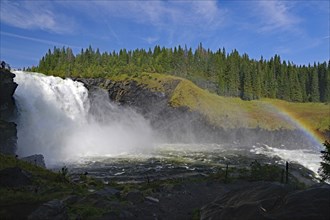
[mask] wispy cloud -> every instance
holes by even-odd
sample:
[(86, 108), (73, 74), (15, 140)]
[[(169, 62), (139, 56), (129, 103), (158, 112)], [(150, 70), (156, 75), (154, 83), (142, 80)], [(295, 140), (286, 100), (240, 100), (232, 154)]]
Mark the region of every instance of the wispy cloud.
[(50, 32), (59, 33), (71, 33), (74, 29), (74, 23), (71, 19), (60, 12), (55, 12), (53, 7), (51, 1), (11, 1), (1, 0), (0, 15), (0, 21), (6, 24), (16, 27), (24, 29), (39, 29)]
[(159, 37), (147, 37), (142, 39), (149, 44), (153, 44), (159, 40)]
[(260, 18), (260, 29), (258, 29), (262, 32), (265, 32), (279, 30), (286, 30), (295, 29), (295, 26), (300, 23), (300, 19), (299, 17), (295, 15), (290, 11), (292, 2), (284, 1), (260, 1), (256, 2), (256, 10), (254, 11)]
[(23, 35), (19, 35), (7, 32), (4, 32), (0, 31), (0, 35), (2, 35), (17, 38), (25, 40), (32, 41), (39, 43), (55, 46), (53, 45), (66, 46), (73, 48), (82, 48), (77, 46), (67, 44), (62, 42), (51, 41), (43, 39), (32, 37), (25, 36)]
[(97, 22), (100, 18), (100, 14), (105, 15), (109, 27), (116, 25), (112, 24), (113, 18), (119, 18), (129, 22), (146, 25), (151, 27), (170, 36), (175, 32), (180, 35), (189, 35), (188, 32), (197, 32), (201, 33), (214, 30), (220, 28), (225, 23), (226, 13), (227, 11), (219, 6), (217, 1), (134, 1), (105, 1), (99, 0), (92, 3), (88, 1), (79, 1), (63, 2), (62, 5), (71, 9), (78, 10), (82, 13), (91, 17)]
[(131, 12), (129, 13), (140, 22), (142, 22), (161, 27), (170, 25), (181, 26), (194, 26), (199, 28), (203, 27), (203, 29), (208, 28), (216, 28), (220, 26), (224, 20), (225, 16), (224, 15), (225, 11), (219, 8), (216, 1), (171, 1), (167, 2), (161, 1), (147, 1), (143, 2), (132, 2), (128, 9)]
[(209, 0), (201, 1), (105, 1), (99, 0), (92, 3), (88, 1), (79, 1), (63, 2), (62, 5), (73, 8), (73, 7), (78, 8), (91, 16), (93, 16), (97, 19), (99, 14), (94, 12), (107, 12), (108, 16), (113, 17), (119, 17), (140, 23), (144, 23), (156, 26), (173, 25), (173, 24), (182, 26), (187, 25), (196, 25), (205, 27), (211, 24), (217, 27), (224, 21), (226, 10), (219, 8), (217, 1), (207, 1)]

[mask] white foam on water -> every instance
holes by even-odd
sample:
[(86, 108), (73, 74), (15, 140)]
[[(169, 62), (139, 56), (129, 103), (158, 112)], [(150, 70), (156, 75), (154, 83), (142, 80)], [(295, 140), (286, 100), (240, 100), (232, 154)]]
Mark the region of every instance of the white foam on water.
[(314, 172), (316, 175), (320, 166), (321, 159), (320, 155), (321, 156), (320, 152), (314, 151), (315, 150), (299, 149), (283, 149), (271, 147), (267, 145), (262, 145), (260, 146), (253, 146), (253, 148), (249, 151), (258, 154), (262, 154), (271, 157), (277, 156), (281, 158), (283, 161), (294, 162), (300, 164)]
[(72, 161), (82, 156), (111, 155), (119, 154), (124, 152), (143, 151), (152, 147), (154, 139), (154, 135), (148, 121), (134, 111), (129, 109), (124, 109), (109, 101), (108, 97), (101, 93), (93, 96), (95, 100), (91, 101), (87, 90), (82, 83), (74, 81), (70, 79), (63, 79), (58, 77), (48, 76), (38, 73), (29, 73), (21, 71), (15, 71), (16, 76), (14, 79), (18, 86), (14, 96), (18, 109), (18, 156), (24, 156), (42, 153), (45, 157), (47, 165), (55, 164), (65, 161)]

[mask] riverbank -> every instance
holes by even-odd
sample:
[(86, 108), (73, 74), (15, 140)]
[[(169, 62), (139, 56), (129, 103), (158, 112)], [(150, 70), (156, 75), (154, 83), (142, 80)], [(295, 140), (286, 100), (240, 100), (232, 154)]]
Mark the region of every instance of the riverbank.
[[(10, 156), (1, 155), (0, 178), (0, 189), (1, 193), (0, 206), (0, 216), (4, 219), (42, 219), (58, 217), (62, 219), (210, 219), (219, 216), (229, 217), (234, 215), (238, 219), (270, 218), (274, 217), (290, 219), (296, 218), (303, 219), (312, 219), (316, 217), (321, 220), (329, 217), (326, 207), (330, 201), (330, 186), (325, 184), (321, 185), (316, 183), (309, 186), (299, 181), (293, 173), (302, 169), (291, 166), (288, 181), (282, 176), (283, 168), (277, 165), (269, 165), (256, 162), (244, 168), (220, 166), (216, 172), (209, 172), (205, 169), (192, 175), (183, 175), (180, 162), (172, 164), (174, 170), (179, 169), (176, 176), (167, 171), (167, 178), (162, 179), (150, 173), (150, 177), (146, 175), (139, 181), (123, 181), (119, 178), (106, 179), (97, 177), (91, 170), (75, 173), (64, 167), (55, 172), (53, 172)], [(128, 161), (125, 166), (136, 166)], [(302, 212), (295, 211), (301, 209), (305, 210)], [(142, 173), (136, 173), (139, 178)], [(195, 171), (191, 170), (191, 174)]]

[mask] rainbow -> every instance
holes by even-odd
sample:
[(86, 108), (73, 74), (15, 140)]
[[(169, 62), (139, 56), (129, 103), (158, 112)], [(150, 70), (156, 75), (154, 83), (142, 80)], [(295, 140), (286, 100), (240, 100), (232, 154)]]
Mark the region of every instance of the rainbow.
[(270, 105), (275, 111), (279, 116), (292, 125), (297, 129), (303, 132), (306, 137), (310, 140), (313, 145), (313, 147), (319, 150), (323, 149), (323, 144), (326, 138), (322, 133), (317, 131), (310, 126), (307, 122), (303, 120), (294, 113), (289, 111), (285, 108), (281, 106), (268, 102)]

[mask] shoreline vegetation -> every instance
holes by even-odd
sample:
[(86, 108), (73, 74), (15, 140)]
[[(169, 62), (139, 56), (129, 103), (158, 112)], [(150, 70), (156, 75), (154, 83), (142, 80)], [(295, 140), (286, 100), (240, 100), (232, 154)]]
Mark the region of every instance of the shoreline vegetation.
[[(74, 175), (65, 166), (56, 173), (35, 165), (18, 159), (13, 156), (0, 155), (1, 196), (0, 201), (0, 215), (6, 219), (36, 219), (60, 217), (66, 219), (141, 219), (157, 217), (162, 218), (207, 219), (211, 212), (221, 212), (221, 210), (211, 205), (218, 198), (229, 199), (234, 204), (224, 203), (226, 209), (240, 210), (244, 213), (248, 213), (255, 217), (261, 213), (248, 210), (241, 210), (245, 205), (253, 203), (256, 207), (264, 204), (265, 199), (269, 202), (266, 211), (262, 212), (261, 217), (276, 213), (288, 218), (298, 216), (300, 213), (290, 213), (290, 206), (297, 208), (303, 205), (309, 211), (305, 216), (313, 216), (326, 217), (328, 212), (323, 210), (324, 203), (318, 203), (317, 211), (311, 209), (304, 199), (311, 199), (311, 203), (326, 198), (330, 191), (329, 185), (313, 185), (313, 177), (303, 177), (311, 180), (308, 185), (300, 182), (296, 175), (291, 175), (299, 170), (290, 165), (289, 171), (279, 165), (263, 164), (256, 161), (244, 168), (238, 168), (225, 166), (220, 167), (218, 171), (212, 174), (171, 178), (160, 180), (154, 180), (146, 178), (144, 182), (136, 184), (127, 182), (119, 184), (115, 181), (105, 182), (100, 179), (95, 179), (86, 172)], [(294, 204), (283, 204), (279, 201), (293, 196), (297, 196)], [(279, 196), (276, 201), (268, 201), (272, 194)], [(311, 195), (309, 191), (315, 191), (317, 198)], [(277, 203), (277, 208), (272, 208), (271, 203)], [(234, 203), (236, 196), (240, 197), (238, 201)], [(252, 201), (251, 198), (264, 200)], [(16, 212), (19, 206), (21, 212)], [(249, 194), (248, 198), (243, 195)]]

